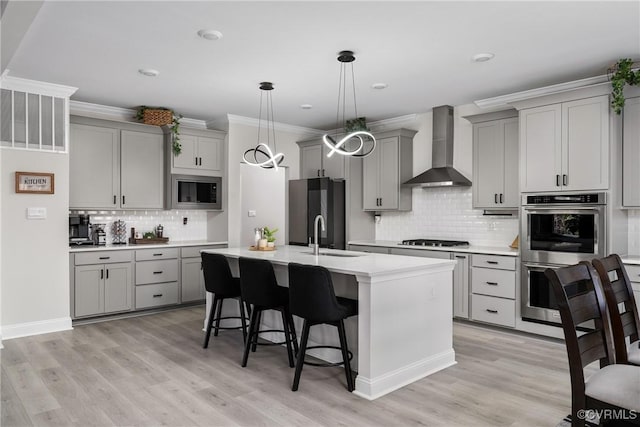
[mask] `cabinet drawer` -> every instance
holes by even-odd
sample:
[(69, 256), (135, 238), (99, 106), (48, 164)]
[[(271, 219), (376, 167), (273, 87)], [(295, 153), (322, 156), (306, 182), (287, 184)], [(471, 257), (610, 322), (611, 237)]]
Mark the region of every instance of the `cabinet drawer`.
[(140, 285), (154, 283), (158, 283), (176, 281), (178, 280), (178, 260), (158, 260), (156, 261), (148, 261), (136, 263), (136, 285)]
[(132, 255), (133, 251), (127, 250), (114, 250), (110, 251), (98, 252), (76, 253), (75, 256), (75, 265), (100, 264), (122, 262), (130, 262), (132, 259)]
[(516, 261), (516, 257), (509, 257), (501, 256), (489, 255), (474, 254), (472, 257), (472, 267), (481, 267), (498, 269), (505, 270), (511, 270), (515, 271)]
[(173, 259), (178, 257), (178, 248), (157, 248), (155, 249), (136, 250), (135, 257), (136, 261), (140, 261), (168, 259)]
[(200, 258), (201, 256), (200, 251), (202, 250), (209, 249), (224, 248), (228, 246), (224, 244), (219, 245), (199, 246), (185, 247), (181, 248), (181, 258), (193, 258), (197, 257)]
[(136, 287), (136, 309), (146, 308), (166, 305), (178, 303), (178, 282), (168, 282), (170, 283), (153, 284)]
[(472, 268), (472, 293), (494, 296), (511, 299), (515, 299), (515, 271), (501, 270), (481, 268)]
[(472, 294), (472, 319), (484, 322), (511, 327), (515, 327), (515, 301), (510, 299), (506, 299), (495, 297)]
[(634, 265), (625, 265), (625, 269), (629, 278), (630, 281), (640, 283), (640, 266)]

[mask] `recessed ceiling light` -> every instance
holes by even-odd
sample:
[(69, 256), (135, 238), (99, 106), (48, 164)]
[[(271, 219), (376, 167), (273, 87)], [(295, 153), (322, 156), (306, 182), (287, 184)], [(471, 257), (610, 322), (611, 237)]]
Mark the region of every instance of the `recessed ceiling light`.
[(207, 29), (201, 29), (203, 30), (199, 30), (197, 34), (202, 38), (203, 38), (207, 40), (217, 40), (222, 39), (223, 35), (220, 31)]
[(492, 59), (495, 55), (491, 53), (478, 53), (472, 57), (473, 62), (486, 62)]
[(313, 108), (314, 107), (310, 104), (304, 104), (300, 105), (300, 108), (303, 109), (308, 110)]
[(386, 88), (389, 86), (385, 83), (375, 83), (370, 86), (374, 89), (381, 90)]
[(137, 71), (141, 74), (148, 77), (154, 77), (159, 75), (159, 71), (154, 69), (150, 69), (142, 68)]

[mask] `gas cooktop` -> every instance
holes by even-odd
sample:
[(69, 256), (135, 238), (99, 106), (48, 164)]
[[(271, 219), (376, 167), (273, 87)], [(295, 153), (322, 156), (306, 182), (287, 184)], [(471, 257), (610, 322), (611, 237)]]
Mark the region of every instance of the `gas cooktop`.
[(464, 246), (468, 246), (470, 242), (464, 241), (447, 240), (433, 239), (413, 239), (411, 240), (403, 240), (399, 245), (422, 246), (445, 247)]

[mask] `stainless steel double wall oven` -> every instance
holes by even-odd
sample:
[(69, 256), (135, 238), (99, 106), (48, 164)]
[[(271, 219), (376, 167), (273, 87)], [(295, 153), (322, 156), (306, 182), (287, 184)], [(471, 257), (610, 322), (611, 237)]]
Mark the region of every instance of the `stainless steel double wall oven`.
[[(606, 256), (606, 192), (584, 194), (531, 194), (522, 196), (521, 221), (521, 317), (525, 320), (545, 323), (560, 324), (560, 318), (555, 298), (549, 282), (543, 274), (548, 267), (553, 269)], [(575, 292), (582, 291), (576, 287)]]

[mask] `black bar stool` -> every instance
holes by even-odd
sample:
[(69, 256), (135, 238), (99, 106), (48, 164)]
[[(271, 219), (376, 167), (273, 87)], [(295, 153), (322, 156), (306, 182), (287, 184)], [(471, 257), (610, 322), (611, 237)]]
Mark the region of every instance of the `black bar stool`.
[[(291, 313), (304, 319), (302, 335), (297, 359), (292, 391), (297, 391), (306, 351), (312, 348), (334, 348), (342, 350), (343, 362), (335, 364), (313, 364), (317, 366), (335, 366), (344, 364), (348, 390), (353, 391), (355, 387), (350, 364), (350, 353), (348, 349), (343, 319), (358, 314), (358, 301), (335, 296), (330, 273), (325, 267), (290, 263), (288, 267), (289, 275), (289, 293)], [(340, 347), (326, 346), (307, 346), (310, 327), (318, 324), (329, 324), (337, 327), (340, 341)]]
[[(220, 254), (202, 253), (202, 266), (205, 283), (205, 287), (207, 291), (213, 293), (213, 300), (208, 317), (206, 332), (203, 348), (207, 348), (214, 320), (215, 324), (214, 336), (217, 336), (220, 329), (242, 329), (244, 339), (246, 339), (247, 331), (245, 313), (245, 305), (241, 296), (240, 279), (233, 277), (226, 257)], [(233, 316), (221, 317), (221, 312), (223, 301), (230, 298), (237, 299), (239, 303), (240, 311), (240, 316)], [(238, 327), (220, 327), (220, 321), (226, 319), (236, 319), (240, 318), (242, 326)]]
[[(287, 287), (278, 286), (272, 264), (266, 260), (253, 259), (240, 257), (239, 262), (241, 290), (243, 300), (248, 304), (253, 304), (248, 334), (245, 341), (245, 347), (242, 362), (242, 367), (246, 367), (250, 348), (255, 352), (258, 336), (261, 332), (284, 332), (290, 368), (295, 366), (292, 348), (292, 340), (294, 349), (298, 353), (298, 347), (292, 315), (289, 310), (289, 296)], [(266, 310), (277, 310), (281, 313), (284, 330), (259, 330), (262, 312)], [(281, 345), (281, 343), (262, 344), (265, 345)]]

